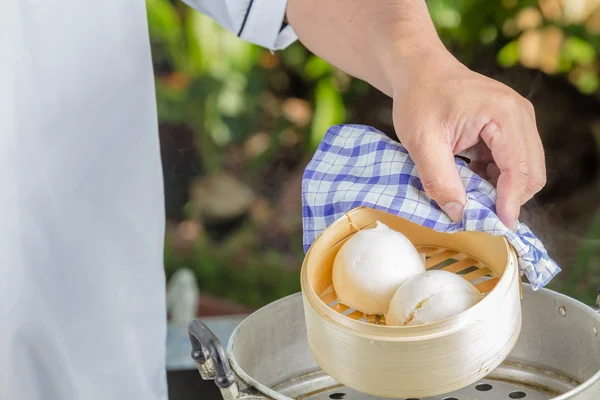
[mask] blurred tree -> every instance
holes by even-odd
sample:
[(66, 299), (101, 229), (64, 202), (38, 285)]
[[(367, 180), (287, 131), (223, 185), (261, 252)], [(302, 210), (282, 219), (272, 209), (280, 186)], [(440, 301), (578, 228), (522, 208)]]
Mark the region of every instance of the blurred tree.
[[(146, 0), (155, 72), (169, 218), (166, 258), (167, 274), (182, 265), (192, 265), (199, 278), (201, 288), (257, 307), (298, 289), (297, 270), (303, 258), (301, 230), (298, 219), (285, 217), (282, 213), (299, 214), (299, 184), (304, 165), (331, 125), (351, 121), (373, 125), (392, 131), (390, 100), (359, 80), (353, 79), (296, 43), (283, 51), (275, 53), (244, 42), (209, 19), (179, 2), (170, 0)], [(564, 78), (585, 95), (599, 94), (600, 0), (428, 0), (432, 18), (444, 43), (464, 64), (471, 65), (485, 54), (491, 54), (499, 67), (513, 69), (518, 66)], [(580, 267), (562, 289), (570, 291), (581, 272), (597, 261), (597, 247), (583, 246), (576, 263)], [(219, 234), (215, 234), (214, 219), (217, 214)], [(225, 215), (227, 210), (235, 210), (231, 216)], [(589, 235), (597, 235), (597, 226)]]
[(598, 50), (600, 52), (600, 0), (507, 0), (497, 1), (475, 0), (430, 0), (428, 3), (432, 17), (444, 42), (452, 48), (457, 50), (467, 64), (477, 49), (483, 46), (490, 48), (498, 54), (498, 63), (505, 68), (519, 64), (532, 69), (539, 69), (548, 74), (563, 74), (584, 93), (589, 94), (598, 92), (599, 82)]

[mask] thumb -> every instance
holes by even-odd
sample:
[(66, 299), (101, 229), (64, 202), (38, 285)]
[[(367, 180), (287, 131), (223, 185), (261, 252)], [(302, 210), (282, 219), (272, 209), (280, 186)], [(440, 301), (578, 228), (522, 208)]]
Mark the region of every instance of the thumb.
[(407, 148), (411, 157), (415, 163), (419, 177), (425, 191), (442, 209), (454, 222), (460, 222), (466, 201), (466, 191), (461, 179), (457, 168), (452, 150), (448, 143), (422, 141), (412, 148)]

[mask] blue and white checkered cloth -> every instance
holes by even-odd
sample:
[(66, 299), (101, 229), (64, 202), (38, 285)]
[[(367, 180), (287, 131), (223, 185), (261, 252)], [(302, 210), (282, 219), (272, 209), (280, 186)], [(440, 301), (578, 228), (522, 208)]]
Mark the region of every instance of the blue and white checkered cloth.
[(549, 256), (543, 245), (524, 224), (519, 223), (516, 233), (504, 226), (495, 213), (496, 192), (493, 186), (468, 168), (467, 163), (457, 158), (456, 163), (467, 192), (467, 201), (461, 223), (454, 223), (425, 192), (419, 179), (414, 163), (404, 147), (372, 127), (356, 125), (340, 125), (329, 129), (304, 173), (302, 187), (304, 243), (304, 250), (307, 251), (319, 234), (332, 223), (356, 207), (365, 206), (398, 215), (413, 222), (442, 232), (481, 231), (505, 236), (518, 254), (519, 268), (536, 290), (544, 286), (561, 270)]

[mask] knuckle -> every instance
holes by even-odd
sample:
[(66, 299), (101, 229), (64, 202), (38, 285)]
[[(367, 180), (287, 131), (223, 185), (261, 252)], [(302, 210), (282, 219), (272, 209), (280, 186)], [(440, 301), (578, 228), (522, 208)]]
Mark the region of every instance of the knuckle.
[(405, 131), (409, 134), (404, 135), (402, 139), (402, 144), (404, 145), (411, 155), (411, 156), (420, 157), (425, 155), (425, 143), (429, 143), (432, 130), (426, 130), (422, 128), (421, 129), (417, 128), (410, 127)]
[(529, 164), (523, 159), (518, 159), (513, 162), (514, 167), (512, 168), (512, 172), (517, 180), (519, 182), (527, 184), (529, 181), (530, 171)]
[(545, 174), (543, 175), (530, 177), (530, 188), (536, 193), (540, 191), (540, 190), (544, 188), (547, 182), (547, 178)]
[(533, 115), (535, 115), (535, 109), (531, 101), (515, 92), (511, 90), (505, 92), (501, 95), (500, 102), (504, 108), (512, 112), (518, 110), (524, 110)]
[(534, 115), (535, 115), (535, 110), (534, 106), (531, 101), (525, 98), (523, 98), (523, 105), (526, 110), (530, 113)]
[(504, 93), (499, 101), (502, 106), (507, 109), (512, 110), (516, 109), (520, 107), (521, 107), (521, 102), (519, 98), (514, 94), (510, 92), (506, 93)]
[(412, 134), (402, 138), (402, 143), (406, 149), (407, 149), (412, 157), (419, 157), (422, 149), (421, 143), (420, 143), (418, 134)]
[(431, 198), (436, 199), (447, 196), (452, 193), (452, 186), (448, 181), (435, 177), (422, 179), (423, 188), (426, 192)]

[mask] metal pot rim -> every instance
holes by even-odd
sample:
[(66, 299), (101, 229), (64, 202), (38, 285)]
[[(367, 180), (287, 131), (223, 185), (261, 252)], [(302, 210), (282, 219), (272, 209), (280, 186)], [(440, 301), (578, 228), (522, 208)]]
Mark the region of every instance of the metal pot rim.
[(235, 329), (232, 333), (229, 340), (227, 351), (230, 364), (235, 373), (243, 382), (256, 389), (260, 392), (275, 400), (295, 400), (277, 392), (261, 383), (256, 380), (245, 372), (243, 368), (239, 365), (233, 352), (235, 346), (236, 338), (240, 329), (249, 318), (260, 311), (266, 311), (276, 303), (281, 302), (294, 297), (301, 297), (301, 291), (282, 298), (272, 303), (266, 305), (244, 319)]
[[(244, 319), (235, 329), (230, 338), (227, 350), (229, 361), (233, 370), (240, 380), (267, 396), (276, 400), (294, 400), (289, 397), (283, 395), (257, 381), (246, 373), (242, 367), (238, 364), (233, 352), (235, 345), (236, 339), (240, 329), (246, 321), (260, 311), (266, 311), (276, 303), (283, 301), (289, 301), (289, 299), (296, 297), (301, 297), (301, 292), (297, 292), (266, 305)], [(523, 289), (529, 292), (535, 292), (549, 294), (559, 299), (568, 304), (575, 305), (589, 309), (591, 313), (594, 313), (595, 318), (600, 324), (600, 314), (587, 305), (578, 300), (549, 289), (541, 289), (534, 291), (529, 284), (523, 283)], [(600, 381), (600, 369), (588, 379), (570, 391), (556, 397), (552, 400), (567, 400), (591, 387), (596, 381)]]
[[(552, 399), (553, 400), (567, 400), (580, 393), (583, 392), (593, 385), (595, 382), (600, 380), (600, 369), (595, 374), (585, 381), (581, 383), (575, 388), (567, 392)], [(558, 298), (579, 306), (581, 306), (589, 310), (595, 314), (595, 318), (600, 324), (600, 315), (599, 311), (594, 311), (594, 309), (578, 300), (555, 291), (548, 289), (538, 289), (537, 292), (543, 292), (552, 294)], [(527, 284), (527, 290), (535, 291), (531, 287), (531, 285)]]

